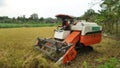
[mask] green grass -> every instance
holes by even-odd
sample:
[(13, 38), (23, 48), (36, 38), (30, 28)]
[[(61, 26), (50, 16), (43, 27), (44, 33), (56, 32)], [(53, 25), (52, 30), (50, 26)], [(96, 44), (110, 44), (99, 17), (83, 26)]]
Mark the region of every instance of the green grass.
[(120, 66), (120, 61), (118, 59), (114, 58), (110, 58), (108, 61), (98, 67), (99, 68), (119, 68)]
[[(119, 68), (120, 66), (120, 62), (117, 58), (113, 57), (110, 58), (105, 61), (104, 60), (103, 58), (96, 59), (97, 62), (101, 63), (101, 62), (103, 63), (99, 65), (94, 68)], [(94, 67), (90, 66), (88, 62), (84, 61), (82, 65), (83, 65), (83, 68), (92, 68)]]
[(15, 23), (0, 23), (0, 28), (11, 28), (24, 27), (48, 27), (49, 25), (49, 27), (53, 26), (57, 26), (59, 24), (57, 23), (58, 24), (54, 23), (23, 23), (19, 24)]

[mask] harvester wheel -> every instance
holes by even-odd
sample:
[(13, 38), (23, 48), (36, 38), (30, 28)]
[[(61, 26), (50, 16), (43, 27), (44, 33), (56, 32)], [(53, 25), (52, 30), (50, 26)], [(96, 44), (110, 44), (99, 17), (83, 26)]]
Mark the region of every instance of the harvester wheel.
[(89, 46), (86, 46), (86, 51), (90, 52), (93, 51), (93, 47)]
[(71, 63), (72, 62), (68, 62), (64, 65), (70, 65)]
[(93, 51), (93, 47), (89, 46), (86, 46), (82, 44), (79, 42), (78, 42), (76, 46), (76, 51), (79, 53), (87, 53)]

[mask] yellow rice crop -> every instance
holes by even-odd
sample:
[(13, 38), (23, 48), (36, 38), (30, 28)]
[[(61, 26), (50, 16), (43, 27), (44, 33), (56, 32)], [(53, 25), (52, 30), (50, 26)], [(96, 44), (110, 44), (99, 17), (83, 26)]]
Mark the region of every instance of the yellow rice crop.
[[(5, 67), (9, 68), (7, 67), (11, 68), (15, 67), (16, 68), (16, 67), (21, 68), (24, 64), (28, 63), (29, 59), (30, 61), (34, 60), (34, 57), (35, 59), (37, 55), (37, 57), (40, 56), (40, 53), (37, 51), (33, 49), (33, 46), (36, 38), (39, 37), (43, 38), (48, 37), (46, 38), (50, 37), (53, 37), (53, 35), (55, 27), (42, 27), (38, 28), (10, 28), (0, 29), (0, 67), (6, 68)], [(46, 62), (46, 60), (43, 61)]]

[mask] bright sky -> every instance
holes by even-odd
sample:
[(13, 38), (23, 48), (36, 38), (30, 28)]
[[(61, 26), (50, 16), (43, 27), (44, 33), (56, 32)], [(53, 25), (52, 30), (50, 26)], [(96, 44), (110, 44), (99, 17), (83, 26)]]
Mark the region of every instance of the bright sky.
[[(101, 0), (0, 0), (0, 16), (8, 16), (12, 18), (12, 17), (23, 16), (21, 15), (26, 15), (26, 17), (29, 17), (31, 14), (36, 13), (40, 16), (38, 17), (53, 17), (57, 14), (66, 14), (74, 16), (79, 16), (83, 15), (85, 11), (90, 8), (90, 4), (88, 3), (94, 2), (98, 2)], [(99, 4), (97, 4), (93, 7), (91, 8), (94, 9), (96, 11), (100, 9)]]

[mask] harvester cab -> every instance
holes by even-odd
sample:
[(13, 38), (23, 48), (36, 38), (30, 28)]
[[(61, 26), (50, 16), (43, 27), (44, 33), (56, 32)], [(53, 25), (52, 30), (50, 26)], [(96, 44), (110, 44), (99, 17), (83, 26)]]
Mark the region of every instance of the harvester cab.
[(61, 19), (62, 21), (62, 25), (57, 27), (57, 29), (55, 31), (54, 38), (58, 40), (64, 40), (71, 32), (71, 24), (74, 22), (72, 22), (74, 18), (73, 16), (66, 15), (60, 14), (58, 15), (56, 15), (56, 17)]
[(62, 27), (61, 25), (60, 29), (56, 29), (54, 35), (54, 39), (46, 39), (46, 38), (44, 39), (38, 38), (36, 42), (35, 47), (38, 50), (42, 52), (40, 53), (44, 53), (46, 56), (47, 57), (59, 64), (63, 63), (64, 64), (65, 64), (73, 60), (79, 52), (82, 47), (83, 52), (84, 51), (86, 51), (85, 47), (86, 48), (91, 48), (90, 45), (96, 44), (100, 42), (101, 40), (102, 34), (101, 30), (102, 32), (102, 27), (96, 24), (96, 23), (81, 21), (75, 22), (71, 21), (69, 24), (68, 20), (73, 20), (74, 17), (68, 15), (58, 14), (60, 15), (56, 15), (56, 17), (61, 18), (63, 23), (62, 22)]

